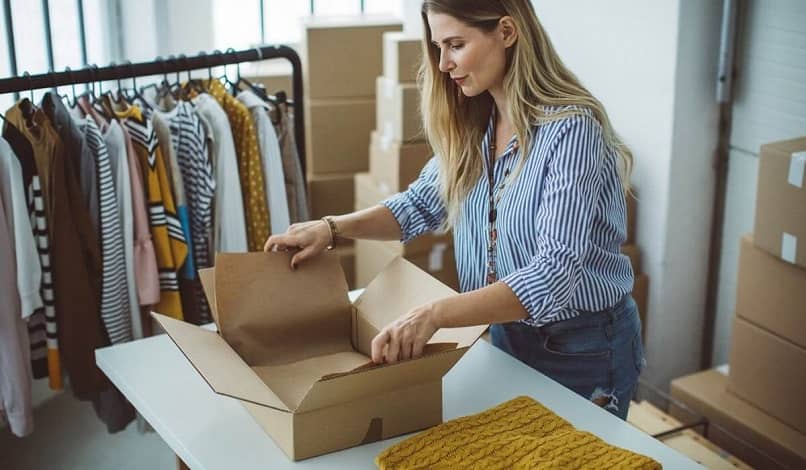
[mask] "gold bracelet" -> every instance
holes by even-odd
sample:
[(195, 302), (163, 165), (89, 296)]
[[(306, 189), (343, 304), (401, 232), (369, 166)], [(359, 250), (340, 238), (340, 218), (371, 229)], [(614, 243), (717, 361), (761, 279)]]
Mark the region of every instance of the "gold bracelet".
[(337, 242), (338, 232), (335, 222), (331, 216), (325, 216), (320, 219), (327, 224), (330, 231), (330, 239), (331, 237), (330, 244), (327, 246), (327, 250), (333, 250), (336, 246)]

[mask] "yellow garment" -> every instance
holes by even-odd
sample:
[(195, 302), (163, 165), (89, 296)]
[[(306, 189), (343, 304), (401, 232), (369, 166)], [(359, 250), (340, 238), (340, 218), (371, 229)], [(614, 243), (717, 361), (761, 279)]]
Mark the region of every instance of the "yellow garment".
[(616, 468), (621, 469), (661, 469), (660, 465), (648, 457), (610, 445), (590, 433), (576, 430), (573, 426), (531, 398), (521, 396), (478, 414), (449, 421), (411, 437), (387, 449), (376, 457), (376, 463), (380, 469), (567, 469), (573, 468), (584, 469)]
[(238, 100), (227, 93), (223, 85), (217, 80), (212, 80), (206, 85), (210, 95), (215, 98), (225, 111), (230, 122), (237, 156), (247, 227), (247, 235), (249, 251), (262, 251), (265, 242), (270, 232), (269, 214), (265, 190), (263, 169), (258, 144), (256, 127), (249, 109)]
[[(165, 160), (152, 123), (143, 118), (141, 109), (137, 106), (126, 106), (122, 109), (114, 109), (115, 115), (128, 130), (132, 138), (132, 144), (145, 179), (145, 187), (149, 208), (149, 220), (160, 280), (160, 299), (154, 310), (177, 319), (183, 319), (182, 305), (178, 282), (178, 271), (185, 262), (188, 255), (187, 243), (182, 234), (176, 227), (181, 227), (174, 202), (171, 181), (166, 168)], [(175, 230), (169, 230), (170, 224)]]

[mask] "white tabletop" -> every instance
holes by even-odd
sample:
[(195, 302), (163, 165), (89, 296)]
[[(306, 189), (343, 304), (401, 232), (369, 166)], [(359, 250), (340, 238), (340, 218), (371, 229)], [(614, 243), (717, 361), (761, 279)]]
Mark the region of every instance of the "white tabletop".
[[(183, 461), (194, 470), (215, 469), (315, 468), (320, 469), (349, 468), (374, 468), (374, 458), (382, 450), (404, 438), (399, 437), (293, 463), (258, 425), (237, 400), (215, 394), (166, 334), (96, 350), (97, 364)], [(479, 412), (521, 395), (531, 396), (578, 428), (592, 432), (611, 444), (652, 457), (668, 469), (699, 467), (695, 462), (525, 365), (481, 339), (470, 350), (443, 379), (444, 416), (446, 420)]]

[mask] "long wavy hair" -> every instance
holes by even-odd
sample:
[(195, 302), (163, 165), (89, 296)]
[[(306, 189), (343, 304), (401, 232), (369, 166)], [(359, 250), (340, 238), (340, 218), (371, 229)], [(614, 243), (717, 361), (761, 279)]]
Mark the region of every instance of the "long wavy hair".
[[(516, 176), (523, 168), (535, 125), (562, 119), (588, 111), (601, 126), (606, 147), (615, 150), (618, 156), (619, 175), (625, 192), (629, 192), (629, 180), (632, 169), (632, 154), (615, 133), (603, 105), (582, 85), (574, 74), (563, 64), (541, 24), (529, 0), (424, 0), (421, 10), (424, 33), (422, 45), (423, 58), (418, 71), (417, 79), (421, 95), (421, 109), (425, 136), (438, 158), (440, 170), (440, 192), (447, 211), (447, 219), (442, 229), (447, 230), (454, 226), (459, 216), (462, 203), (483, 172), (482, 141), (494, 102), (488, 91), (474, 97), (466, 97), (448, 74), (439, 71), (440, 50), (432, 42), (427, 14), (446, 14), (487, 33), (494, 31), (503, 16), (512, 17), (518, 35), (515, 44), (508, 48), (504, 84), (510, 115), (522, 155), (515, 172)], [(559, 111), (546, 112), (546, 107), (563, 106)]]

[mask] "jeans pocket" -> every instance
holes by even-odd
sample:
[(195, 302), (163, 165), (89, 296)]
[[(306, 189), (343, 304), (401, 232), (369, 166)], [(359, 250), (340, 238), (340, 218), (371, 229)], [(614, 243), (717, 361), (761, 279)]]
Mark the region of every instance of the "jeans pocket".
[(598, 359), (607, 357), (611, 354), (611, 350), (609, 342), (601, 329), (602, 328), (584, 328), (569, 330), (558, 333), (545, 336), (543, 346), (544, 350), (555, 355), (568, 357)]

